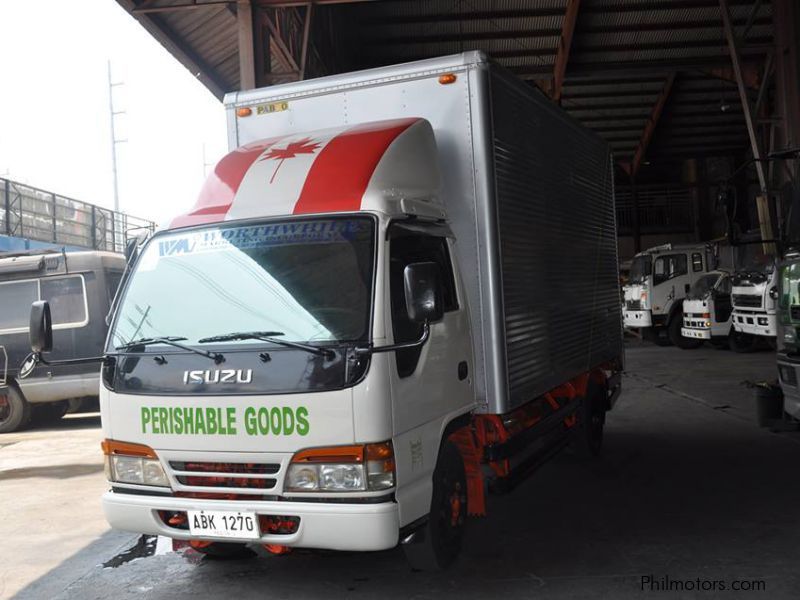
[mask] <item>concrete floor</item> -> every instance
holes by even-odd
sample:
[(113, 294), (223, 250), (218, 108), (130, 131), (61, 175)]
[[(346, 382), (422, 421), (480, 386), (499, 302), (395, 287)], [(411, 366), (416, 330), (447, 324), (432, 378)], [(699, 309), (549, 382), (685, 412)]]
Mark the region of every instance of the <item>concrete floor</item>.
[[(0, 597), (22, 589), (18, 598), (127, 599), (219, 597), (318, 598), (639, 598), (648, 596), (670, 598), (796, 598), (800, 593), (800, 479), (796, 476), (800, 455), (800, 434), (773, 434), (755, 427), (753, 393), (739, 382), (775, 379), (774, 353), (765, 352), (743, 355), (707, 348), (690, 351), (634, 343), (628, 350), (624, 393), (608, 418), (605, 454), (599, 459), (585, 463), (564, 452), (509, 495), (491, 497), (488, 517), (470, 522), (463, 556), (451, 570), (437, 574), (410, 572), (400, 550), (369, 554), (304, 552), (232, 562), (208, 561), (193, 553), (162, 552), (124, 562), (135, 555), (152, 553), (154, 542), (117, 559), (120, 567), (99, 566), (138, 541), (135, 535), (104, 531), (97, 499), (104, 485), (99, 460), (97, 428), (67, 428), (57, 432), (31, 432), (0, 438), (0, 446), (16, 438), (16, 443), (0, 448), (0, 502), (4, 515), (18, 515), (0, 520), (4, 559), (0, 565)], [(716, 591), (662, 592), (641, 583), (645, 576), (663, 585), (668, 580), (716, 587)], [(728, 588), (737, 581), (756, 581), (766, 589), (759, 592), (719, 592), (720, 582)], [(43, 471), (55, 454), (70, 470), (70, 477), (51, 479), (52, 471)], [(41, 469), (20, 477), (18, 469)], [(76, 553), (75, 540), (80, 539), (84, 548)], [(15, 466), (27, 454), (29, 462)]]

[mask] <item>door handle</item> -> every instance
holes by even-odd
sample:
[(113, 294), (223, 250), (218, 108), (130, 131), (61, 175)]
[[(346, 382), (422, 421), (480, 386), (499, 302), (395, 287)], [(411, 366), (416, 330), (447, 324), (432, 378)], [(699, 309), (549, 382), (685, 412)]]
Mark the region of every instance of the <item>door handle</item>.
[(461, 361), (458, 365), (458, 380), (462, 381), (467, 378), (468, 374), (468, 365), (466, 361)]

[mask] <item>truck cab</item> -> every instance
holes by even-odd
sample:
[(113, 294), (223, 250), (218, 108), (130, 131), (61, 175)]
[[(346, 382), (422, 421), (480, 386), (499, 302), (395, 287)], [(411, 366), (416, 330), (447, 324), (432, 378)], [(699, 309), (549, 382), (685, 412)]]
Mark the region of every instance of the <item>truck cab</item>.
[(735, 272), (732, 278), (733, 326), (737, 332), (751, 336), (757, 336), (774, 345), (777, 332), (777, 321), (776, 312), (777, 308), (779, 272), (774, 258), (766, 254), (759, 254), (747, 263), (744, 268)]
[(714, 255), (708, 245), (682, 245), (664, 244), (637, 254), (632, 261), (628, 283), (623, 288), (624, 303), (623, 316), (625, 327), (640, 330), (642, 334), (660, 344), (671, 343), (680, 347), (696, 345), (693, 341), (680, 335), (683, 324), (682, 302), (695, 282), (715, 267)]
[(731, 300), (731, 288), (730, 273), (723, 271), (712, 271), (697, 279), (683, 303), (683, 326), (681, 332), (684, 337), (694, 340), (703, 341), (709, 341), (713, 344), (718, 345), (727, 344), (731, 326), (732, 307)]

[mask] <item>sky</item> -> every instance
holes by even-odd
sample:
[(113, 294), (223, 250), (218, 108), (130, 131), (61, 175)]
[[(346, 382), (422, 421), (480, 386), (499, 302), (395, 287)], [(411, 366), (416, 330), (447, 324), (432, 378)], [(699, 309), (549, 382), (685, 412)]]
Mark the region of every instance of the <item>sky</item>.
[(2, 1), (0, 8), (0, 176), (109, 208), (114, 208), (107, 65), (110, 59), (114, 81), (123, 83), (113, 89), (115, 109), (125, 113), (116, 117), (116, 138), (128, 140), (117, 146), (120, 209), (129, 214), (162, 223), (192, 207), (206, 174), (227, 151), (224, 107), (200, 82), (113, 0), (62, 0)]

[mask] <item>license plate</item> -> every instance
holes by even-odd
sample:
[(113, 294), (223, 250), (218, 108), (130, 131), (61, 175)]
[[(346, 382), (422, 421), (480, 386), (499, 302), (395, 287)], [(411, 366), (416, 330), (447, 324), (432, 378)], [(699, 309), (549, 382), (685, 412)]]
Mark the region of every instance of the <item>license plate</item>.
[(197, 536), (245, 539), (259, 539), (260, 535), (255, 512), (239, 511), (213, 511), (209, 510), (197, 511), (187, 511), (190, 533)]

